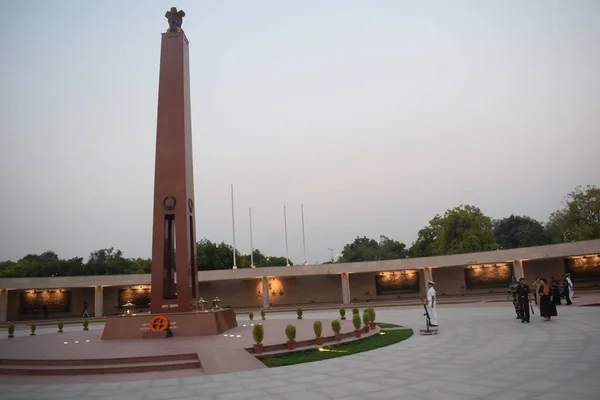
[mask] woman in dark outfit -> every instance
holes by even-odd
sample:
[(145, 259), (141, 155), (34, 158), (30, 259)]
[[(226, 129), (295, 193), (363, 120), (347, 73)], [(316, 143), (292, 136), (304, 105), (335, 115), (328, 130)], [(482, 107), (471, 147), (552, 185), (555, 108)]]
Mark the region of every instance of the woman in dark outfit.
[(539, 289), (540, 301), (540, 313), (545, 321), (551, 321), (551, 317), (557, 316), (557, 312), (556, 307), (551, 298), (551, 289), (546, 279), (541, 279), (541, 285)]
[(559, 285), (559, 281), (553, 277), (551, 277), (551, 292), (552, 302), (556, 305), (561, 305), (561, 295)]

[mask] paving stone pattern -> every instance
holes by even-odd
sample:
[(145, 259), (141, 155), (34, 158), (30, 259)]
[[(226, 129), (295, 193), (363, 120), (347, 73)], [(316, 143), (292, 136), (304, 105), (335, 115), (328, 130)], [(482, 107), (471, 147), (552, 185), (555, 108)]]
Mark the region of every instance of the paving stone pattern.
[[(501, 304), (487, 307), (469, 307), (440, 308), (438, 312), (441, 334), (434, 336), (415, 336), (399, 344), (360, 354), (315, 363), (226, 374), (139, 381), (48, 385), (0, 385), (0, 398), (4, 400), (22, 399), (151, 400), (233, 400), (237, 399), (252, 400), (317, 400), (322, 399), (367, 400), (374, 399), (461, 400), (479, 399), (494, 400), (563, 400), (600, 399), (600, 307), (560, 307), (555, 321), (545, 323), (536, 314), (529, 325), (514, 319), (512, 305)], [(421, 309), (378, 309), (378, 320), (409, 326), (417, 331), (423, 325)], [(336, 318), (336, 312), (306, 313), (306, 318)], [(271, 318), (288, 318), (293, 314), (272, 315)]]

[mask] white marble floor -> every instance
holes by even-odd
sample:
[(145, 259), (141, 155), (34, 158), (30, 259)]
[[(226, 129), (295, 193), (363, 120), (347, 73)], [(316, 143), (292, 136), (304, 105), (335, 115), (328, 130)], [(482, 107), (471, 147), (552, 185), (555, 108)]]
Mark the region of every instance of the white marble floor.
[[(299, 400), (340, 399), (348, 400), (367, 399), (464, 400), (475, 399), (498, 400), (561, 400), (600, 399), (600, 307), (559, 307), (559, 316), (549, 323), (542, 322), (537, 314), (528, 325), (516, 320), (510, 303), (486, 307), (465, 306), (440, 308), (438, 312), (441, 334), (434, 336), (414, 336), (404, 342), (377, 350), (322, 362), (228, 374), (144, 381), (50, 385), (0, 385), (0, 398), (4, 400), (20, 399), (153, 400), (169, 399), (224, 400), (269, 400), (276, 399)], [(422, 309), (412, 307), (399, 309), (379, 309), (376, 320), (401, 324), (418, 330), (423, 324)], [(336, 312), (306, 313), (306, 318), (335, 318)], [(270, 318), (290, 318), (283, 314), (271, 314)]]

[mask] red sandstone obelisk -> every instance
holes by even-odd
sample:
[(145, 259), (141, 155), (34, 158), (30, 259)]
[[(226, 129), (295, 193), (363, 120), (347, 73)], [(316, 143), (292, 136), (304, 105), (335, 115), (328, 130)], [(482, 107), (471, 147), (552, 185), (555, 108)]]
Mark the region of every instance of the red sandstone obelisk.
[(153, 224), (151, 286), (151, 313), (186, 312), (191, 310), (191, 301), (197, 297), (198, 285), (197, 275), (193, 167), (191, 119), (188, 39), (181, 28), (184, 12), (173, 7), (165, 16), (169, 22), (169, 30), (162, 34), (159, 83), (156, 146)]

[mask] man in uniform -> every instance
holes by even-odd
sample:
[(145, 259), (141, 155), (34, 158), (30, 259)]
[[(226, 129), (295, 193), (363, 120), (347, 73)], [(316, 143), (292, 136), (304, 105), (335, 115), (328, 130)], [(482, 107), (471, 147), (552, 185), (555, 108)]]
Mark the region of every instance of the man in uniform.
[(516, 289), (518, 299), (519, 309), (520, 314), (522, 323), (530, 322), (530, 296), (531, 291), (528, 284), (527, 285), (524, 278), (519, 278), (519, 284)]
[(514, 306), (516, 314), (516, 319), (520, 319), (521, 317), (520, 312), (520, 308), (518, 302), (517, 292), (516, 290), (519, 284), (515, 276), (514, 277), (513, 275), (511, 284), (509, 285), (508, 292), (508, 298), (512, 297), (513, 306)]
[(438, 327), (437, 314), (437, 309), (436, 305), (437, 301), (436, 296), (436, 292), (434, 288), (435, 283), (432, 281), (428, 281), (427, 302), (427, 307), (430, 318), (431, 327)]

